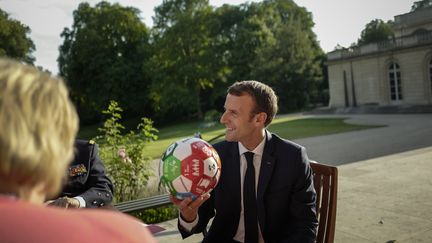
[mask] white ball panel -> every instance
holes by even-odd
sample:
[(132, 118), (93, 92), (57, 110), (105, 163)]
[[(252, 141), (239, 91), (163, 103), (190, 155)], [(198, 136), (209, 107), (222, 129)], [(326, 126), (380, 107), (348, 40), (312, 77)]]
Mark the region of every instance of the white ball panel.
[(173, 155), (178, 159), (181, 161), (182, 160), (183, 160), (192, 154), (192, 149), (190, 145), (190, 143), (180, 142), (179, 141), (178, 146), (174, 151)]
[(204, 165), (204, 174), (208, 176), (209, 177), (213, 177), (216, 173), (218, 168), (216, 162), (213, 157), (210, 157), (203, 161)]
[(181, 177), (178, 177), (172, 181), (172, 184), (174, 188), (177, 192), (182, 193), (189, 192), (192, 186), (192, 181), (187, 178), (183, 176), (179, 176)]

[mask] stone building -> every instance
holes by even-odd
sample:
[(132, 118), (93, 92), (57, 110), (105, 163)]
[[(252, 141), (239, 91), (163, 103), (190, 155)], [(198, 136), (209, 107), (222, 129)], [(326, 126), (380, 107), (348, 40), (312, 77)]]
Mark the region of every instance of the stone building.
[(432, 105), (432, 6), (403, 14), (394, 17), (394, 23), (393, 27), (395, 35), (393, 39), (384, 42), (374, 43), (348, 49), (336, 50), (327, 54), (328, 60), (328, 67), (330, 98), (329, 107), (334, 108), (364, 106), (397, 106)]

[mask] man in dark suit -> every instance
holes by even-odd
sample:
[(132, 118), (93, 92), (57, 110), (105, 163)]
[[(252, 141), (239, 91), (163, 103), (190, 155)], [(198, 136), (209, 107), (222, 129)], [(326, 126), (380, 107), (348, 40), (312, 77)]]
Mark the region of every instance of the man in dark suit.
[(178, 226), (183, 238), (205, 230), (210, 219), (213, 218), (213, 222), (203, 242), (244, 242), (248, 243), (263, 242), (315, 242), (317, 222), (315, 207), (316, 194), (313, 184), (313, 176), (305, 150), (302, 146), (281, 138), (267, 131), (266, 127), (270, 124), (277, 111), (277, 97), (269, 86), (256, 81), (244, 81), (235, 83), (229, 87), (224, 107), (225, 111), (220, 120), (226, 127), (225, 141), (219, 143), (214, 146), (221, 158), (222, 166), (221, 176), (218, 184), (211, 194), (202, 195), (193, 201), (189, 198), (182, 201), (176, 199), (172, 199), (179, 209), (180, 214)]
[(75, 145), (75, 157), (68, 169), (67, 181), (58, 198), (49, 203), (49, 205), (54, 206), (70, 208), (94, 208), (106, 206), (112, 202), (113, 196), (113, 185), (110, 179), (106, 175), (103, 163), (98, 154), (98, 147), (93, 140), (76, 140)]

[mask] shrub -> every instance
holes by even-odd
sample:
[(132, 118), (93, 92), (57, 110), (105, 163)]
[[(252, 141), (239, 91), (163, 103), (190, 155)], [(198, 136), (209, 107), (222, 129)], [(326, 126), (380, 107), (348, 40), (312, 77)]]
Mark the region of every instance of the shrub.
[(153, 126), (152, 120), (143, 117), (137, 127), (137, 132), (130, 131), (124, 135), (124, 127), (120, 122), (122, 109), (116, 101), (111, 101), (107, 109), (101, 112), (108, 116), (102, 127), (98, 129), (102, 134), (94, 139), (100, 144), (100, 156), (104, 161), (108, 174), (111, 178), (115, 187), (114, 198), (115, 202), (126, 201), (139, 198), (141, 193), (145, 188), (148, 182), (149, 177), (153, 174), (149, 166), (150, 157), (146, 157), (143, 151), (145, 144), (158, 138), (155, 133), (159, 132)]
[(130, 214), (148, 224), (153, 224), (158, 223), (177, 218), (178, 216), (178, 211), (176, 207), (172, 205), (169, 206), (161, 207), (160, 208), (144, 210), (145, 211), (132, 213)]

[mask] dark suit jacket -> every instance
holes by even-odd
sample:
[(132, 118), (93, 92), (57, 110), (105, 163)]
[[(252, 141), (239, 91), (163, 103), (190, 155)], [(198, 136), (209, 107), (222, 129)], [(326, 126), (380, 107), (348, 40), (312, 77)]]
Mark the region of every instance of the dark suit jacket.
[[(314, 242), (316, 233), (317, 221), (315, 209), (316, 194), (314, 188), (312, 171), (304, 148), (292, 142), (280, 138), (266, 131), (266, 141), (263, 153), (257, 191), (258, 219), (265, 243), (276, 242)], [(184, 239), (194, 233), (202, 232), (206, 227), (210, 219), (214, 217), (212, 224), (203, 242), (230, 242), (237, 231), (241, 208), (240, 175), (240, 158), (237, 142), (228, 142), (224, 141), (214, 145), (221, 159), (222, 164), (221, 175), (218, 185), (212, 192), (210, 198), (199, 209), (199, 220), (197, 226), (190, 232), (186, 231), (179, 223), (179, 229)]]
[(103, 163), (98, 154), (98, 147), (95, 143), (84, 140), (77, 140), (75, 144), (75, 157), (68, 170), (67, 182), (62, 191), (60, 196), (66, 196), (71, 197), (80, 196), (85, 200), (87, 208), (92, 208), (101, 207), (111, 203), (113, 198), (113, 185), (110, 179), (106, 175)]

